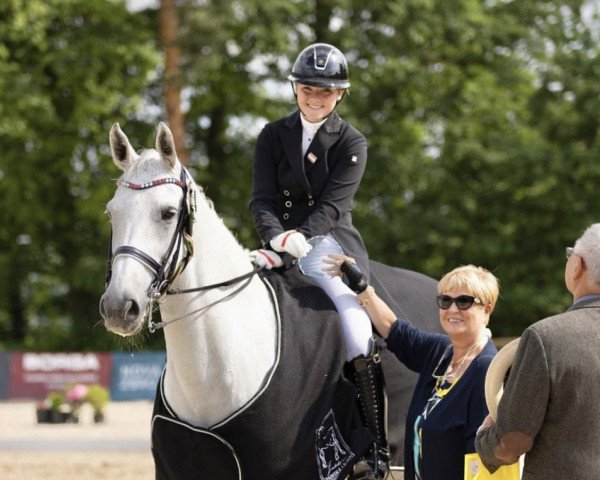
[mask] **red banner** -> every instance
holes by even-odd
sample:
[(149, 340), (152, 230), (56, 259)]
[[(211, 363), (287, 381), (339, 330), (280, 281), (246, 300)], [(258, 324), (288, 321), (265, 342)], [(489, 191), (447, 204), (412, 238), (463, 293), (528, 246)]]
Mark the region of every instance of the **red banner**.
[(9, 398), (44, 398), (48, 392), (64, 389), (75, 383), (89, 384), (98, 383), (109, 388), (111, 381), (111, 353), (79, 352), (75, 353), (13, 352), (10, 364), (10, 376), (8, 392)]

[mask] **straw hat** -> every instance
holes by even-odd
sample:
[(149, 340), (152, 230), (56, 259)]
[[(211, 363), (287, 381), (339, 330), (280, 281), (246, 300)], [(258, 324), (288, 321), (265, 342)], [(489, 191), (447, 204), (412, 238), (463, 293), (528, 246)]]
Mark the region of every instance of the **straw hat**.
[(513, 340), (504, 346), (493, 359), (490, 364), (486, 375), (484, 389), (485, 387), (485, 397), (488, 409), (491, 416), (496, 422), (497, 416), (498, 404), (503, 393), (503, 387), (507, 372), (512, 365), (516, 353), (520, 338)]

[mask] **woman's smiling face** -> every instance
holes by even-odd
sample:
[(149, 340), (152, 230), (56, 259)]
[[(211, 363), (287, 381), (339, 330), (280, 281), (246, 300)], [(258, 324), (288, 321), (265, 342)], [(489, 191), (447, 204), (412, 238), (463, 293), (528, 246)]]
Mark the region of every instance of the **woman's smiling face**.
[(294, 88), (296, 93), (298, 106), (306, 120), (313, 123), (321, 121), (327, 117), (334, 109), (343, 96), (344, 90), (316, 87), (299, 83), (296, 83)]
[[(449, 308), (445, 310), (441, 308), (439, 310), (439, 317), (441, 326), (445, 333), (449, 336), (452, 341), (457, 340), (467, 343), (471, 343), (477, 340), (481, 335), (488, 323), (492, 308), (491, 304), (486, 304), (474, 303), (467, 310), (462, 310), (457, 307), (456, 302), (452, 302)], [(462, 295), (475, 296), (470, 292), (466, 290), (452, 290), (445, 291), (441, 294), (455, 298)]]

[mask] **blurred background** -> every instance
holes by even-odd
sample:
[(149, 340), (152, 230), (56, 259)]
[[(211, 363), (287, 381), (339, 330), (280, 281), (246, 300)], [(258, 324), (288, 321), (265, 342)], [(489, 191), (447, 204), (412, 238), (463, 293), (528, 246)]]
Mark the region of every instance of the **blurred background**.
[(153, 146), (158, 121), (167, 122), (176, 137), (178, 152), (241, 243), (251, 250), (259, 244), (248, 207), (254, 140), (264, 124), (294, 110), (294, 101), (286, 77), (299, 50), (316, 41), (336, 44), (348, 57), (352, 93), (337, 107), (340, 114), (366, 135), (369, 142), (369, 164), (355, 203), (354, 222), (363, 235), (373, 260), (439, 277), (459, 264), (471, 263), (489, 268), (502, 282), (502, 294), (490, 327), (496, 336), (518, 336), (526, 326), (543, 317), (563, 310), (572, 300), (563, 283), (564, 252), (590, 223), (598, 221), (600, 166), (600, 1), (488, 0), (194, 0), (2, 0), (0, 12), (0, 350), (57, 351), (122, 351), (163, 350), (162, 333), (125, 341), (107, 333), (101, 324), (97, 304), (104, 287), (104, 274), (110, 226), (103, 212), (119, 174), (110, 157), (107, 132), (118, 121), (136, 149)]

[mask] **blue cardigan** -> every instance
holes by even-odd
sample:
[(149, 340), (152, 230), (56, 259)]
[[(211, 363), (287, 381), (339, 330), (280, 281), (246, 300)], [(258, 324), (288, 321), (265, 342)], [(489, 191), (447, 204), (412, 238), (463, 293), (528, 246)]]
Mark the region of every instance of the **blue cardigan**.
[[(456, 385), (438, 404), (422, 423), (422, 475), (425, 480), (464, 480), (464, 454), (475, 452), (474, 442), (476, 431), (488, 413), (485, 400), (484, 387), (485, 376), (489, 365), (497, 350), (490, 339), (479, 355), (474, 359)], [(413, 455), (414, 429), (415, 419), (422, 413), (427, 401), (432, 395), (436, 379), (433, 376), (434, 370), (442, 358), (435, 375), (440, 375), (444, 373), (452, 357), (451, 341), (446, 335), (422, 332), (407, 321), (398, 320), (392, 327), (386, 341), (387, 347), (406, 366), (419, 374), (407, 416), (405, 438), (405, 480), (415, 480), (415, 471)]]

